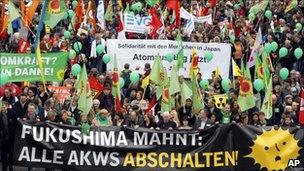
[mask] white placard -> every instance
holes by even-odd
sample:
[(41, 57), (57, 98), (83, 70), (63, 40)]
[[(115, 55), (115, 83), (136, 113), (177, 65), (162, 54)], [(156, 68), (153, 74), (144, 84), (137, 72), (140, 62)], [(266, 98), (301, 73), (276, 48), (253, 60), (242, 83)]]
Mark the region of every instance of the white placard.
[[(152, 67), (156, 54), (160, 54), (161, 58), (162, 58), (164, 67), (166, 68), (169, 74), (172, 66), (177, 63), (177, 54), (179, 49), (177, 41), (163, 40), (153, 40), (131, 39), (122, 40), (112, 39), (108, 39), (107, 42), (107, 53), (113, 56), (116, 55), (119, 70), (123, 70), (125, 63), (130, 63), (130, 70), (135, 70), (136, 67), (141, 66), (140, 70), (143, 70), (145, 63), (150, 63)], [(218, 43), (201, 43), (183, 42), (184, 50), (184, 68), (180, 70), (180, 74), (186, 76), (184, 77), (189, 77), (189, 70), (191, 63), (191, 52), (192, 48), (196, 48), (198, 52), (199, 58), (199, 67), (203, 78), (211, 78), (212, 71), (214, 71), (218, 66), (221, 76), (224, 78), (228, 78), (229, 74), (231, 59), (231, 48), (230, 44)], [(173, 52), (175, 55), (175, 60), (170, 63), (164, 60), (165, 56), (169, 52)], [(211, 51), (214, 55), (212, 60), (208, 62), (207, 61), (204, 56), (206, 51)], [(113, 67), (112, 60), (108, 64), (108, 70), (112, 70)]]

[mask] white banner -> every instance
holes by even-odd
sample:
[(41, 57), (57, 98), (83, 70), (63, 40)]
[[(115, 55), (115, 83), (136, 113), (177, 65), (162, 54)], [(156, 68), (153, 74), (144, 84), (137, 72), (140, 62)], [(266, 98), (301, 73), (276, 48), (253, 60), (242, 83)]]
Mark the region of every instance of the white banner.
[[(130, 63), (130, 70), (135, 70), (136, 67), (140, 67), (140, 73), (143, 73), (145, 63), (150, 63), (152, 67), (156, 54), (160, 54), (161, 58), (162, 58), (164, 67), (166, 68), (169, 74), (172, 66), (177, 63), (178, 43), (177, 41), (163, 40), (154, 40), (130, 39), (126, 40), (108, 39), (107, 42), (107, 53), (112, 56), (116, 55), (119, 70), (124, 70), (124, 63)], [(183, 42), (184, 50), (184, 68), (180, 70), (180, 75), (184, 75), (184, 77), (189, 77), (189, 70), (191, 63), (191, 52), (192, 48), (196, 48), (198, 50), (199, 60), (199, 67), (203, 78), (211, 78), (212, 71), (214, 71), (218, 66), (221, 76), (224, 78), (228, 78), (229, 75), (231, 55), (231, 48), (230, 44), (218, 43), (201, 43)], [(175, 55), (175, 60), (171, 63), (164, 61), (165, 55), (169, 52), (173, 52)], [(211, 51), (214, 55), (213, 59), (209, 63), (204, 56), (206, 51)], [(108, 70), (112, 70), (113, 66), (113, 60), (110, 61), (107, 66)]]
[(139, 33), (143, 33), (150, 30), (150, 26), (149, 25), (151, 21), (151, 16), (139, 17), (141, 16), (135, 16), (132, 14), (125, 13), (124, 16), (124, 21), (125, 31), (128, 32)]

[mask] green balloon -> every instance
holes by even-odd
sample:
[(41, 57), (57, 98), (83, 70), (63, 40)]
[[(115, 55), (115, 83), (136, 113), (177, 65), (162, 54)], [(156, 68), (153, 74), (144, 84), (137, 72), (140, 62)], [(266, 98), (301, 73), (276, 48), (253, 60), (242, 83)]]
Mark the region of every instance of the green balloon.
[(121, 77), (119, 78), (120, 88), (124, 88), (123, 87), (125, 84), (125, 80)]
[(287, 68), (283, 68), (279, 71), (281, 72), (279, 73), (282, 80), (284, 80), (288, 77), (289, 73), (289, 70)]
[(209, 63), (213, 58), (214, 54), (212, 52), (208, 51), (207, 52), (206, 50), (205, 57)]
[(228, 79), (223, 79), (221, 83), (222, 87), (225, 91), (226, 92), (228, 92), (230, 90), (231, 86), (231, 81)]
[(168, 52), (165, 57), (166, 57), (166, 59), (170, 64), (174, 59), (174, 54), (172, 52)]
[(141, 12), (143, 5), (142, 7), (142, 3), (138, 2), (136, 3), (135, 3), (131, 6), (131, 10), (138, 13)]
[(80, 42), (75, 42), (73, 46), (73, 47), (76, 52), (80, 52), (82, 48), (82, 43)]
[(65, 31), (64, 34), (64, 38), (66, 39), (70, 39), (71, 34), (70, 31)]
[(271, 50), (272, 52), (272, 47), (270, 43), (266, 43), (264, 47), (265, 48), (265, 52), (268, 54), (270, 54)]
[(103, 62), (106, 64), (110, 62), (111, 60), (111, 55), (107, 54), (104, 54), (102, 58)]
[(98, 46), (97, 44), (96, 51), (98, 55), (99, 55), (103, 53), (105, 49), (105, 46), (103, 44), (99, 44)]
[(258, 92), (262, 90), (263, 88), (264, 90), (264, 84), (262, 80), (260, 79), (256, 79), (254, 82), (254, 87)]
[(70, 49), (69, 53), (69, 57), (68, 55), (69, 59), (71, 59), (75, 58), (76, 54), (75, 50), (71, 49)]
[(209, 87), (209, 83), (208, 79), (202, 79), (199, 84), (200, 84), (200, 87), (204, 89), (207, 89)]
[(240, 9), (240, 4), (234, 4), (233, 8), (234, 6), (234, 10), (236, 10)]
[(135, 71), (131, 72), (130, 76), (130, 80), (132, 84), (134, 84), (138, 82), (139, 80), (139, 73)]
[(68, 9), (68, 15), (71, 19), (74, 15), (74, 11), (70, 9), (69, 11)]
[(271, 49), (274, 53), (278, 48), (278, 44), (276, 42), (272, 42), (271, 45)]
[(268, 9), (265, 13), (265, 16), (270, 20), (272, 17), (272, 12), (269, 10)]
[(74, 64), (71, 69), (72, 70), (72, 74), (75, 76), (77, 76), (80, 72), (81, 70), (81, 66), (78, 64)]
[(252, 22), (255, 18), (255, 14), (251, 13), (250, 13), (248, 17), (250, 22)]
[(4, 73), (3, 72), (0, 76), (1, 77), (0, 80), (0, 86), (1, 86), (7, 83), (9, 79), (8, 75)]
[(297, 23), (295, 27), (296, 27), (297, 32), (300, 32), (302, 29), (302, 24), (301, 23)]
[(72, 6), (74, 10), (78, 4), (77, 0), (73, 0), (75, 1), (72, 1)]
[(280, 47), (279, 54), (280, 59), (281, 58), (285, 57), (288, 53), (288, 51), (286, 47), (282, 47), (281, 49)]
[(303, 54), (303, 50), (300, 48), (296, 48), (294, 52), (294, 56), (298, 59), (300, 59), (301, 58)]
[(229, 35), (230, 41), (232, 43), (236, 42), (235, 41), (235, 36), (233, 35)]

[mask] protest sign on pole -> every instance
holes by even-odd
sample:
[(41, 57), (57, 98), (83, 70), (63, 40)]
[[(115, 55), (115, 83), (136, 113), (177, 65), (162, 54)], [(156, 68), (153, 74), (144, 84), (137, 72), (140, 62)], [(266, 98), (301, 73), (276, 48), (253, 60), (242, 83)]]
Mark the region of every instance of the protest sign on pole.
[(150, 27), (149, 25), (151, 21), (151, 16), (146, 16), (140, 17), (142, 16), (136, 16), (132, 14), (126, 13), (124, 15), (124, 22), (125, 32), (142, 33), (148, 32), (150, 31)]
[[(123, 70), (125, 62), (130, 64), (130, 69), (135, 70), (136, 67), (145, 65), (145, 63), (150, 63), (152, 67), (155, 58), (157, 54), (160, 54), (162, 60), (165, 68), (166, 68), (168, 72), (177, 61), (177, 55), (179, 50), (178, 41), (162, 40), (138, 40), (134, 39), (130, 40), (123, 40), (109, 39), (107, 42), (107, 51), (112, 57), (116, 53), (118, 66), (120, 70)], [(218, 43), (201, 43), (183, 42), (184, 54), (184, 68), (180, 69), (180, 74), (186, 77), (190, 76), (189, 75), (189, 70), (191, 63), (191, 52), (192, 48), (196, 48), (198, 52), (199, 59), (198, 60), (198, 65), (203, 78), (211, 78), (212, 71), (216, 70), (218, 68), (222, 77), (227, 79), (229, 75), (230, 66), (231, 62), (231, 48), (230, 44)], [(165, 55), (169, 52), (174, 52), (174, 61), (170, 63), (165, 60)], [(206, 51), (212, 52), (214, 55), (213, 59), (209, 62), (205, 57)], [(112, 60), (107, 66), (112, 66)]]
[[(35, 54), (29, 54), (7, 53), (0, 53), (0, 72), (9, 76), (9, 82), (35, 81), (41, 81), (41, 77), (40, 70), (37, 59)], [(46, 81), (62, 81), (65, 71), (68, 57), (67, 53), (59, 52), (61, 53), (43, 53), (42, 58), (44, 69), (44, 75)]]

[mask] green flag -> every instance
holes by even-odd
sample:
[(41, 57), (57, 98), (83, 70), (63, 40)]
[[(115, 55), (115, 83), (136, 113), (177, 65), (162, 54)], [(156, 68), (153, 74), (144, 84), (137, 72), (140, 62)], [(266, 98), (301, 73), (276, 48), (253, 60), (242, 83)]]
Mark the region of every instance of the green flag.
[(199, 113), (200, 110), (204, 108), (204, 106), (201, 94), (198, 83), (196, 77), (194, 73), (192, 73), (191, 85), (192, 93), (193, 91), (192, 97), (193, 105), (193, 109), (195, 113), (195, 114)]
[(67, 12), (66, 3), (64, 0), (60, 0), (60, 4), (59, 8), (54, 9), (54, 5), (51, 4), (53, 3), (49, 3), (48, 8), (47, 6), (46, 14), (44, 20), (45, 25), (47, 25), (51, 28), (53, 28), (63, 19)]
[(173, 97), (170, 96), (169, 85), (169, 79), (168, 79), (166, 71), (164, 69), (163, 77), (164, 77), (163, 81), (164, 80), (161, 85), (156, 88), (160, 90), (158, 91), (162, 91), (161, 105), (161, 109), (162, 113), (168, 111), (166, 112), (170, 112), (171, 110), (171, 106), (172, 100), (169, 100)]
[(171, 96), (175, 94), (176, 93), (181, 91), (181, 89), (179, 85), (178, 75), (177, 73), (177, 69), (175, 65), (172, 67), (171, 74), (169, 87), (169, 91)]
[(192, 91), (190, 87), (189, 89), (189, 87), (185, 81), (184, 79), (181, 85), (181, 100), (182, 106), (185, 106), (186, 100), (187, 98), (191, 98), (192, 95)]
[(264, 11), (268, 5), (269, 1), (270, 0), (262, 0), (262, 1), (258, 3), (250, 8), (249, 13), (257, 14), (258, 13), (261, 11)]
[(266, 89), (266, 93), (263, 101), (261, 111), (265, 113), (266, 119), (270, 119), (271, 118), (273, 113), (272, 102), (272, 93), (273, 89), (272, 80), (272, 76), (270, 76)]
[(93, 105), (93, 101), (92, 99), (90, 87), (88, 83), (88, 78), (87, 74), (86, 67), (84, 64), (83, 66), (80, 73), (79, 77), (75, 85), (75, 86), (77, 89), (79, 94), (78, 105), (78, 109), (82, 111), (81, 115), (82, 114), (83, 114), (87, 115), (92, 107)]
[(152, 67), (150, 75), (150, 79), (153, 83), (154, 84), (158, 86), (158, 85), (162, 85), (164, 80), (164, 68), (160, 58), (159, 53), (155, 58), (154, 63)]
[(254, 98), (252, 85), (250, 73), (248, 63), (244, 69), (244, 65), (242, 60), (241, 66), (243, 75), (240, 79), (240, 87), (238, 99), (237, 101), (239, 105), (242, 112), (254, 107), (255, 107), (255, 102)]
[(113, 19), (114, 14), (113, 9), (112, 1), (110, 0), (105, 13), (104, 17), (106, 21), (112, 21)]
[(268, 57), (265, 51), (262, 55), (262, 62), (263, 72), (264, 70), (263, 75), (263, 80), (265, 85), (268, 85), (268, 81), (270, 80), (270, 67), (269, 67), (270, 65), (268, 59)]
[(184, 54), (182, 40), (182, 36), (179, 30), (178, 33), (176, 40), (178, 41), (179, 50), (177, 56), (177, 68), (179, 69), (184, 67)]

